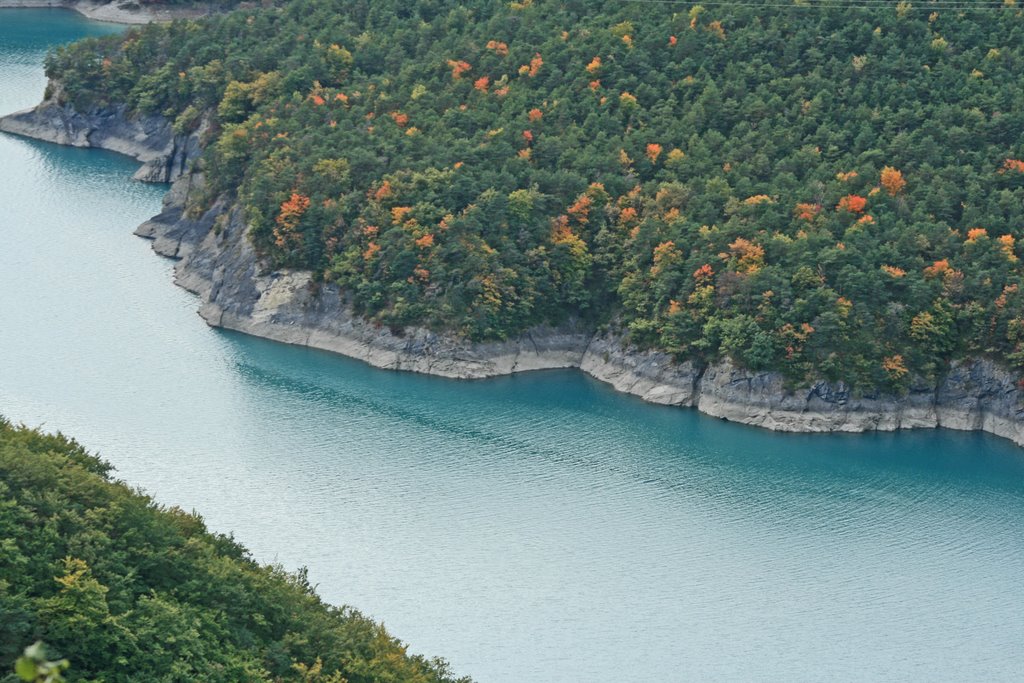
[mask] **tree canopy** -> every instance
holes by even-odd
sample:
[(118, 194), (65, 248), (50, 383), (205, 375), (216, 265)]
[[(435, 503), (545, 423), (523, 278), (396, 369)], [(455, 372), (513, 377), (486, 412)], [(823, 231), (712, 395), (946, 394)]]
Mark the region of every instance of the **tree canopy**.
[(1024, 218), (1024, 15), (1014, 1), (952, 6), (948, 3), (745, 2), (701, 5), (564, 0), (292, 0), (279, 7), (248, 9), (199, 21), (182, 21), (58, 49), (48, 60), (48, 74), (61, 82), (65, 99), (80, 109), (121, 102), (135, 111), (165, 114), (184, 132), (211, 116), (204, 164), (210, 191), (192, 210), (201, 212), (217, 195), (235, 196), (245, 212), (252, 241), (273, 267), (301, 267), (344, 288), (359, 313), (390, 326), (421, 325), (478, 339), (507, 338), (538, 324), (573, 319), (627, 325), (635, 342), (704, 362), (728, 355), (749, 368), (780, 370), (796, 380), (822, 376), (864, 387), (905, 388), (913, 375), (936, 376), (956, 357), (987, 355), (1024, 368), (1024, 301), (1018, 258)]
[[(111, 467), (66, 437), (15, 427), (0, 418), (0, 673), (0, 680), (13, 680), (14, 663), (25, 647), (40, 639), (70, 662), (66, 681), (239, 682), (366, 683), (457, 683), (444, 662), (412, 655), (380, 625), (350, 608), (329, 607), (316, 596), (303, 571), (293, 575), (279, 567), (258, 565), (232, 538), (209, 532), (198, 515), (156, 505), (150, 498), (110, 478)], [(44, 665), (57, 670), (36, 648), (29, 648)]]

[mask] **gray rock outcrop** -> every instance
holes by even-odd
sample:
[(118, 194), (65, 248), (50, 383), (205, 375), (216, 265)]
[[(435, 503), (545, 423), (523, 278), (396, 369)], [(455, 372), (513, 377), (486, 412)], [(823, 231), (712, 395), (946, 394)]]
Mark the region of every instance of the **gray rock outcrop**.
[(115, 0), (111, 2), (104, 2), (100, 0), (0, 0), (0, 9), (11, 8), (62, 8), (75, 11), (93, 20), (133, 25), (140, 25), (155, 22), (165, 22), (181, 18), (196, 18), (208, 14), (217, 9), (211, 5), (197, 4), (178, 7), (170, 6), (141, 5), (131, 0)]
[(69, 146), (102, 148), (136, 158), (143, 164), (134, 177), (139, 180), (149, 182), (171, 182), (186, 173), (192, 160), (198, 157), (200, 151), (198, 135), (176, 135), (169, 121), (161, 116), (128, 116), (125, 107), (97, 108), (87, 112), (80, 112), (49, 99), (36, 107), (0, 118), (0, 131)]
[(189, 217), (184, 209), (190, 194), (203, 186), (203, 176), (190, 168), (199, 151), (198, 134), (176, 137), (167, 122), (156, 117), (129, 118), (121, 108), (81, 114), (46, 102), (38, 108), (0, 119), (0, 129), (62, 144), (106, 148), (134, 156), (145, 164), (136, 177), (148, 180), (174, 180), (161, 213), (139, 227), (135, 234), (152, 239), (156, 252), (177, 259), (175, 282), (200, 296), (200, 314), (209, 324), (283, 342), (338, 352), (384, 368), (470, 379), (538, 369), (576, 367), (622, 391), (654, 403), (697, 408), (708, 415), (779, 431), (820, 432), (851, 432), (941, 427), (989, 431), (1024, 446), (1024, 396), (1015, 373), (986, 358), (954, 362), (939, 382), (915, 381), (906, 395), (857, 394), (844, 384), (821, 381), (793, 389), (779, 373), (750, 371), (725, 360), (706, 366), (676, 361), (669, 354), (633, 347), (625, 334), (609, 331), (597, 333), (573, 321), (556, 328), (540, 327), (508, 341), (477, 343), (415, 327), (392, 330), (355, 315), (342, 292), (335, 285), (315, 283), (309, 271), (267, 269), (253, 249), (240, 210), (225, 199), (218, 200), (202, 217)]

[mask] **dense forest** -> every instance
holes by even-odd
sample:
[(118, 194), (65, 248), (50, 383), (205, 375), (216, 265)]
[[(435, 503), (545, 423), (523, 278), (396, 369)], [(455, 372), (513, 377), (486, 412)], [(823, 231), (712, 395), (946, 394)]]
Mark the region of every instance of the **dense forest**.
[[(13, 681), (14, 660), (37, 639), (44, 640), (53, 656), (61, 655), (70, 662), (67, 681), (226, 682), (371, 683), (455, 683), (444, 662), (408, 655), (404, 646), (375, 622), (350, 609), (327, 606), (315, 594), (304, 573), (290, 574), (280, 568), (257, 565), (242, 547), (228, 537), (208, 532), (198, 516), (158, 506), (149, 498), (110, 478), (110, 467), (70, 439), (12, 426), (0, 419), (0, 681)], [(37, 653), (38, 660), (52, 655)]]
[(202, 21), (184, 21), (60, 48), (46, 62), (61, 99), (80, 109), (116, 104), (172, 118), (179, 131), (205, 129), (207, 191), (190, 209), (201, 213), (218, 195), (234, 196), (244, 209), (252, 241), (271, 267), (300, 267), (342, 287), (359, 313), (389, 326), (421, 325), (478, 340), (511, 337), (538, 324), (580, 319), (593, 326), (622, 325), (635, 343), (705, 362), (727, 355), (751, 369), (779, 369), (795, 381), (822, 376), (867, 388), (905, 389), (915, 376), (935, 377), (955, 358), (987, 355), (1024, 369), (1024, 296), (1018, 259), (1024, 224), (1024, 16), (1015, 2), (758, 1), (708, 4), (564, 0), (292, 0), (279, 6), (247, 9)]

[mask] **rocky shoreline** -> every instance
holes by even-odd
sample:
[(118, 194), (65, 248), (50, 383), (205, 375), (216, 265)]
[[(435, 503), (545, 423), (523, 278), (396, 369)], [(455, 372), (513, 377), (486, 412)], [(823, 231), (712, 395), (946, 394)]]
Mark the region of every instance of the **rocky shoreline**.
[(186, 135), (175, 134), (169, 121), (159, 116), (127, 117), (124, 108), (98, 109), (88, 113), (79, 113), (57, 104), (53, 98), (32, 109), (16, 112), (0, 118), (0, 131), (67, 146), (105, 149), (132, 157), (141, 162), (142, 166), (133, 177), (137, 180), (149, 182), (172, 182), (187, 172), (190, 160), (196, 158), (200, 152), (198, 134)]
[(151, 239), (157, 253), (176, 259), (175, 283), (195, 293), (201, 300), (200, 315), (211, 325), (283, 342), (337, 352), (381, 368), (411, 371), (465, 380), (539, 369), (577, 368), (621, 391), (658, 404), (693, 407), (711, 416), (778, 431), (801, 432), (855, 432), (939, 427), (990, 432), (1024, 446), (1024, 397), (1014, 374), (990, 360), (976, 359), (954, 363), (938, 385), (917, 381), (906, 396), (854, 394), (845, 384), (820, 381), (806, 387), (790, 388), (779, 373), (747, 371), (726, 360), (705, 367), (674, 361), (670, 355), (631, 347), (626, 336), (610, 331), (595, 332), (573, 322), (557, 328), (536, 328), (518, 338), (500, 342), (474, 343), (418, 328), (388, 329), (354, 315), (337, 286), (314, 283), (310, 272), (265, 269), (249, 242), (241, 212), (222, 199), (199, 218), (188, 217), (183, 210), (189, 194), (202, 185), (202, 176), (189, 168), (200, 152), (199, 134), (175, 135), (167, 121), (157, 117), (129, 118), (121, 108), (79, 113), (48, 100), (34, 109), (0, 118), (0, 130), (62, 144), (108, 149), (132, 156), (144, 164), (135, 178), (152, 181), (174, 181), (161, 213), (139, 227), (135, 234)]
[(61, 8), (75, 11), (92, 20), (133, 25), (170, 21), (181, 18), (196, 18), (209, 13), (209, 9), (202, 6), (166, 8), (144, 7), (132, 1), (106, 3), (89, 0), (0, 0), (0, 9), (17, 8)]

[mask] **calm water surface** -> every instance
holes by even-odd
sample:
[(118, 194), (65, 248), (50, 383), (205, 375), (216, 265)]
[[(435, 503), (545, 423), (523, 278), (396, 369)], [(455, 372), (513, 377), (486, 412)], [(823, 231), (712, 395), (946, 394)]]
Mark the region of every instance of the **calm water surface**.
[[(171, 284), (171, 263), (154, 256), (132, 228), (158, 210), (163, 188), (130, 182), (133, 162), (102, 152), (68, 149), (0, 135), (0, 412), (26, 423), (69, 432), (113, 462), (122, 477), (167, 503), (201, 511), (213, 529), (233, 532), (260, 560), (307, 567), (327, 600), (353, 604), (383, 621), (418, 652), (448, 657), (456, 669), (484, 683), (733, 680), (1012, 681), (1024, 677), (1024, 451), (986, 435), (939, 432), (846, 436), (778, 435), (705, 418), (691, 411), (647, 406), (574, 372), (549, 372), (471, 383), (375, 370), (347, 359), (209, 329), (195, 314), (196, 300)], [(0, 10), (0, 112), (31, 106), (43, 92), (42, 58), (49, 45), (115, 30), (58, 10)]]

